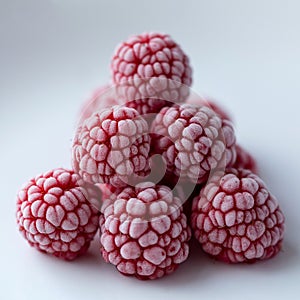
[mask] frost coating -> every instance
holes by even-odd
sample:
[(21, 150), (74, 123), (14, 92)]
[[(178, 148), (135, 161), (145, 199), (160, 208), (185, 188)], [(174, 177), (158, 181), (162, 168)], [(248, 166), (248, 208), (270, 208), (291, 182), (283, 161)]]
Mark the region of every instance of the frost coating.
[(189, 251), (188, 242), (191, 234), (188, 226), (186, 217), (182, 211), (180, 198), (174, 197), (169, 187), (163, 186), (156, 186), (148, 182), (139, 185), (134, 188), (130, 187), (121, 190), (115, 191), (109, 196), (109, 190), (107, 189), (105, 194), (103, 214), (100, 219), (101, 233), (102, 255), (106, 261), (115, 265), (120, 272), (126, 275), (132, 275), (140, 279), (155, 279), (161, 277), (174, 271), (178, 265), (187, 259)]
[(202, 246), (203, 250), (218, 259), (230, 263), (249, 262), (253, 262), (270, 258), (277, 254), (281, 248), (284, 230), (284, 216), (278, 205), (277, 201), (272, 194), (269, 193), (264, 183), (259, 177), (248, 170), (240, 169), (228, 169), (225, 175), (217, 174), (211, 178), (208, 183), (198, 196), (194, 197), (191, 220), (191, 224), (196, 238)]
[(123, 97), (128, 106), (137, 109), (141, 114), (156, 113), (164, 106), (171, 105), (168, 101), (175, 102), (183, 102), (188, 95), (189, 91), (188, 87), (192, 84), (192, 73), (188, 58), (182, 50), (179, 45), (174, 42), (169, 35), (158, 33), (145, 33), (130, 38), (125, 42), (119, 45), (115, 51), (111, 64), (113, 83), (120, 86), (119, 92)]
[(93, 187), (84, 188), (78, 176), (72, 171), (61, 169), (56, 169), (34, 178), (19, 191), (17, 202), (17, 220), (20, 231), (29, 244), (41, 251), (68, 260), (72, 260), (86, 251), (98, 228), (99, 213), (97, 209), (89, 202), (91, 194), (97, 202), (101, 196), (99, 192)]
[(167, 167), (167, 175), (179, 177), (195, 183), (202, 183), (206, 181), (210, 172), (216, 168), (224, 168), (232, 164), (236, 160), (235, 143), (235, 137), (232, 125), (230, 121), (222, 119), (206, 106), (197, 107), (189, 104), (184, 104), (180, 105), (175, 105), (170, 108), (167, 107), (162, 109), (153, 122), (151, 132), (153, 132), (152, 153), (161, 154), (165, 160)]
[(72, 150), (72, 164), (75, 171), (86, 181), (92, 183), (107, 183), (117, 187), (121, 186), (125, 186), (132, 176), (145, 176), (149, 170), (148, 157), (150, 146), (150, 140), (147, 123), (135, 109), (119, 106), (114, 106), (111, 108), (107, 108), (96, 112), (79, 127), (74, 138)]

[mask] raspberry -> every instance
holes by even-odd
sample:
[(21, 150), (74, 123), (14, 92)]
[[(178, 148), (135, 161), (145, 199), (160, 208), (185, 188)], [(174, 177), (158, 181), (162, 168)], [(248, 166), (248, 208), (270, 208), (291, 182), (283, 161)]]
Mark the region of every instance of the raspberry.
[(176, 105), (170, 108), (167, 107), (162, 109), (153, 122), (151, 132), (153, 132), (152, 153), (162, 155), (167, 165), (167, 175), (180, 177), (181, 180), (185, 179), (197, 183), (202, 183), (206, 181), (208, 176), (213, 169), (227, 166), (232, 164), (236, 160), (234, 131), (230, 121), (222, 119), (206, 106), (198, 107), (186, 104)]
[(80, 109), (79, 120), (78, 124), (81, 124), (95, 112), (97, 112), (104, 108), (108, 108), (118, 104), (117, 99), (115, 96), (115, 89), (108, 84), (103, 86), (102, 86), (95, 90), (91, 97), (86, 100)]
[(164, 106), (174, 104), (168, 102), (183, 102), (188, 95), (192, 80), (192, 73), (188, 58), (182, 50), (180, 46), (173, 41), (169, 35), (158, 33), (145, 33), (130, 38), (125, 42), (118, 46), (112, 59), (111, 65), (113, 81), (115, 84), (120, 85), (120, 91), (128, 106), (137, 109), (141, 114), (156, 113)]
[(247, 151), (239, 145), (236, 145), (236, 150), (237, 156), (236, 161), (232, 166), (233, 168), (237, 168), (248, 169), (253, 172), (253, 173), (258, 174), (258, 169), (256, 161), (248, 151)]
[(181, 200), (173, 195), (169, 187), (156, 185), (149, 182), (145, 182), (135, 187), (128, 187), (113, 195), (110, 199), (110, 203), (106, 206), (100, 219), (102, 252), (102, 255), (105, 260), (116, 266), (119, 272), (125, 275), (134, 276), (140, 279), (155, 279), (171, 273), (183, 262), (187, 259), (189, 252), (189, 247), (188, 242), (191, 235), (190, 229), (187, 224), (187, 220), (182, 211)]
[[(77, 256), (86, 252), (98, 228), (99, 212), (88, 200), (90, 196), (86, 188), (80, 187), (80, 178), (72, 171), (61, 169), (56, 169), (31, 179), (18, 193), (17, 206), (17, 222), (20, 231), (30, 245), (41, 251), (66, 260), (74, 260)], [(101, 196), (89, 185), (89, 191), (94, 190), (93, 197)]]
[(191, 222), (195, 237), (200, 243), (204, 251), (219, 260), (230, 263), (248, 262), (249, 263), (270, 258), (277, 254), (281, 248), (284, 230), (284, 217), (276, 199), (268, 190), (265, 184), (259, 177), (248, 170), (240, 169), (228, 169), (225, 174), (215, 174), (198, 196), (194, 198), (193, 203)]
[(150, 146), (150, 139), (147, 123), (135, 109), (119, 106), (114, 106), (111, 108), (105, 108), (95, 113), (80, 126), (77, 131), (73, 142), (72, 153), (72, 164), (75, 171), (86, 181), (90, 183), (106, 183), (111, 184), (117, 187), (121, 186), (125, 186), (128, 181), (139, 176), (145, 176), (149, 168), (148, 157)]
[(186, 101), (186, 103), (199, 106), (207, 106), (210, 108), (218, 115), (223, 119), (226, 119), (232, 121), (232, 120), (229, 114), (214, 100), (210, 98), (208, 98), (202, 97), (192, 92)]

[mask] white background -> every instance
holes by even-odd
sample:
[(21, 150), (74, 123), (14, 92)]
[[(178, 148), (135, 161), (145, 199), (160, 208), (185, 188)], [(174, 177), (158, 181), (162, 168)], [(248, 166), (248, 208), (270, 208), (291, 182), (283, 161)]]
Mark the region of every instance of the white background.
[[(39, 0), (0, 0), (0, 6), (0, 175), (1, 197), (0, 222), (1, 241), (0, 264), (1, 299), (120, 299), (247, 299), (279, 299), (300, 297), (300, 240), (299, 236), (300, 220), (300, 186), (299, 182), (300, 158), (300, 120), (299, 116), (300, 86), (300, 16), (300, 1), (255, 0), (247, 1), (234, 0), (186, 1), (156, 0), (143, 1)], [(129, 35), (151, 30), (162, 31), (171, 34), (190, 56), (194, 72), (194, 90), (217, 98), (234, 116), (239, 142), (250, 150), (258, 161), (262, 177), (279, 200), (286, 217), (286, 231), (283, 250), (275, 259), (251, 265), (228, 265), (212, 261), (194, 247), (189, 260), (173, 275), (157, 281), (145, 282), (119, 275), (113, 267), (104, 263), (99, 254), (99, 244), (95, 242), (87, 255), (71, 263), (60, 261), (37, 252), (28, 246), (17, 231), (15, 221), (15, 204), (17, 191), (22, 184), (35, 175), (53, 168), (70, 166), (70, 146), (77, 113), (82, 102), (96, 87), (109, 81), (109, 61), (115, 46)]]

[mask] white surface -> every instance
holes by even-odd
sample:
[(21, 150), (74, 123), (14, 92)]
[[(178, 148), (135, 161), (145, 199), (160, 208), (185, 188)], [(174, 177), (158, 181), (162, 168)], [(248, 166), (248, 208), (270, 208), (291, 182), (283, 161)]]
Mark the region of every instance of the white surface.
[[(299, 1), (254, 0), (250, 1), (231, 0), (207, 1), (146, 1), (12, 0), (1, 0), (0, 5), (0, 122), (1, 153), (0, 160), (1, 207), (0, 211), (1, 253), (1, 299), (115, 299), (195, 299), (287, 299), (300, 297), (300, 240), (299, 236), (300, 190), (299, 178), (300, 162), (300, 120), (299, 115), (300, 79)], [(272, 260), (252, 265), (240, 265), (232, 266), (212, 261), (204, 255), (193, 251), (189, 260), (173, 275), (153, 282), (143, 282), (119, 275), (112, 266), (105, 264), (98, 253), (98, 244), (94, 243), (87, 256), (69, 264), (38, 253), (29, 247), (17, 232), (15, 222), (15, 195), (21, 184), (36, 174), (58, 166), (69, 167), (71, 142), (76, 114), (81, 103), (94, 88), (106, 82), (109, 77), (109, 60), (115, 46), (130, 34), (143, 32), (148, 30), (156, 30), (170, 33), (183, 47), (190, 57), (194, 72), (194, 89), (198, 92), (203, 92), (219, 99), (235, 117), (238, 140), (255, 155), (259, 163), (262, 177), (279, 200), (286, 217), (286, 234), (282, 253)]]

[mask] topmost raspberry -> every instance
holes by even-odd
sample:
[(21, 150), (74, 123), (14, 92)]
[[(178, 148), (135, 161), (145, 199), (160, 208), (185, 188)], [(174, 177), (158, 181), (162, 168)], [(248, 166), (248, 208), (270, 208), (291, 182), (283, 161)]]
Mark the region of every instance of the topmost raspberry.
[(192, 72), (188, 58), (182, 50), (180, 46), (173, 41), (169, 35), (157, 33), (145, 33), (130, 38), (116, 48), (111, 64), (113, 82), (118, 85), (122, 85), (122, 94), (125, 98), (124, 102), (129, 103), (130, 106), (136, 109), (141, 113), (156, 113), (164, 106), (170, 104), (166, 101), (177, 102), (183, 102), (189, 94), (189, 87), (192, 82)]

